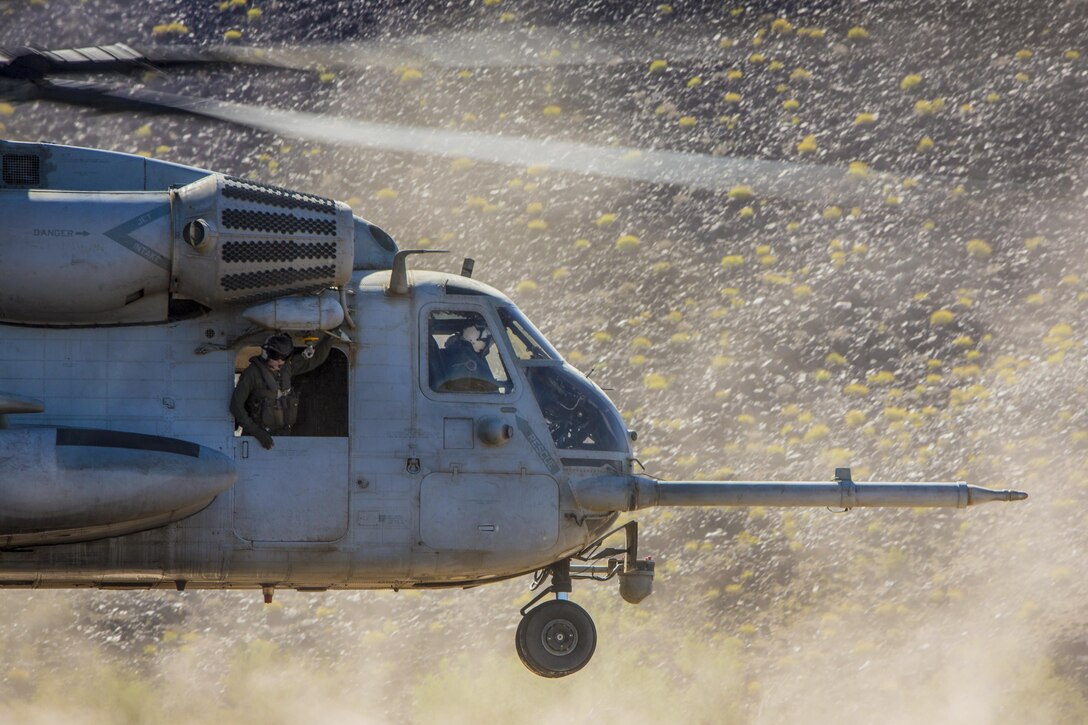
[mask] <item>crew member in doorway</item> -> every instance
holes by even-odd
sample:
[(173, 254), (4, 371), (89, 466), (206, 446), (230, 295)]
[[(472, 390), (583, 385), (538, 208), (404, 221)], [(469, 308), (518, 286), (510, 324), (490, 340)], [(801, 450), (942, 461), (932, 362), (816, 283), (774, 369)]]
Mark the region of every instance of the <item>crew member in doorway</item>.
[(291, 427), (298, 421), (299, 395), (292, 387), (292, 378), (315, 369), (325, 362), (331, 349), (332, 337), (326, 335), (316, 347), (310, 347), (300, 354), (295, 354), (295, 347), (290, 336), (283, 334), (272, 335), (263, 345), (261, 354), (251, 358), (250, 365), (240, 376), (230, 404), (230, 410), (244, 434), (254, 436), (266, 450), (274, 448), (274, 435), (290, 435)]

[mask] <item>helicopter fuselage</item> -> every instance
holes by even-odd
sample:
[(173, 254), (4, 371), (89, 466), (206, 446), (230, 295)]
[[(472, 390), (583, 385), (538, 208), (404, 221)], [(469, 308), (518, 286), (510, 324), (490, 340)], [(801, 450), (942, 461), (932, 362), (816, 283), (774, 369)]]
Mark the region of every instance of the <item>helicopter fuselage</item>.
[[(153, 530), (80, 543), (27, 547), (0, 552), (0, 586), (137, 586), (250, 587), (258, 585), (314, 589), (454, 585), (509, 576), (540, 568), (580, 549), (616, 517), (586, 518), (573, 499), (570, 477), (629, 470), (630, 451), (557, 451), (526, 376), (527, 365), (562, 367), (565, 375), (578, 375), (558, 360), (519, 363), (503, 334), (494, 341), (508, 379), (500, 390), (433, 390), (429, 319), (451, 313), (481, 315), (495, 331), (504, 329), (496, 309), (512, 310), (511, 302), (484, 285), (453, 275), (412, 272), (412, 295), (389, 295), (388, 272), (357, 273), (351, 284), (351, 317), (357, 321), (354, 344), (337, 343), (312, 385), (300, 379), (303, 408), (296, 435), (275, 436), (275, 447), (266, 451), (251, 436), (237, 435), (228, 406), (236, 376), (257, 349), (222, 345), (242, 333), (237, 316), (218, 313), (159, 325), (60, 329), (0, 326), (3, 389), (43, 401), (44, 413), (9, 416), (15, 425), (126, 431), (188, 441), (223, 454), (235, 464), (238, 480), (200, 513)], [(85, 485), (95, 485), (99, 473), (89, 472)]]
[[(567, 363), (506, 296), (468, 276), (407, 270), (407, 256), (386, 233), (334, 200), (190, 167), (95, 149), (0, 142), (0, 392), (0, 587), (172, 587), (329, 589), (469, 586), (540, 570), (550, 576), (555, 594), (570, 592), (570, 577), (618, 576), (624, 599), (637, 602), (649, 594), (653, 562), (637, 559), (637, 527), (625, 526), (626, 546), (596, 554), (620, 512), (655, 506), (948, 506), (1024, 499), (1026, 494), (957, 484), (854, 483), (844, 467), (831, 482), (667, 482), (633, 473), (632, 433), (602, 390)], [(327, 361), (292, 382), (299, 415), (287, 428), (239, 429), (230, 407), (238, 375), (260, 361), (261, 344), (276, 331), (292, 333), (299, 356), (322, 334), (338, 338)]]

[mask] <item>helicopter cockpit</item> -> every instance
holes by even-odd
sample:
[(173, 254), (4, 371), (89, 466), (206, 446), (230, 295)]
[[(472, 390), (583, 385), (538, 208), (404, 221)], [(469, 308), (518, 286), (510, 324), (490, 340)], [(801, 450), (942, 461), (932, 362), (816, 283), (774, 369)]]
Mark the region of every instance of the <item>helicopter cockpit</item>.
[(512, 306), (500, 306), (497, 310), (509, 341), (543, 414), (557, 448), (627, 453), (628, 449), (626, 428), (613, 404), (601, 391), (579, 372), (564, 362), (558, 353), (518, 309)]
[(522, 374), (545, 420), (557, 449), (623, 453), (629, 453), (626, 428), (612, 402), (584, 376), (566, 363), (555, 349), (515, 306), (502, 298), (494, 300), (501, 331), (492, 328), (481, 311), (459, 310), (454, 306), (431, 309), (427, 320), (428, 380), (431, 391), (509, 394), (514, 391), (517, 376), (508, 369), (495, 334), (503, 338), (513, 356), (513, 364)]

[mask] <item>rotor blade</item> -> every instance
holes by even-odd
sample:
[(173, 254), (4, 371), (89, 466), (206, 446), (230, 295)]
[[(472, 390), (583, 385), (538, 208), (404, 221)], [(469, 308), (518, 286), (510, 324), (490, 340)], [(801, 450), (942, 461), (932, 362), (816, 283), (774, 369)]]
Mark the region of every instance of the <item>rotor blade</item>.
[(857, 203), (883, 197), (883, 187), (888, 184), (900, 185), (904, 177), (883, 173), (871, 173), (863, 179), (851, 174), (848, 169), (831, 166), (616, 146), (603, 146), (585, 143), (388, 124), (216, 101), (202, 101), (186, 109), (194, 113), (288, 136), (380, 150), (458, 158), (515, 167), (543, 166), (550, 169), (588, 175), (727, 192), (739, 186), (747, 186), (758, 196), (824, 203)]
[(67, 81), (47, 85), (48, 98), (76, 104), (194, 114), (295, 138), (405, 153), (458, 158), (521, 168), (535, 166), (581, 174), (726, 192), (739, 186), (747, 186), (758, 196), (824, 203), (850, 203), (876, 199), (886, 184), (900, 184), (903, 179), (893, 174), (873, 173), (861, 179), (842, 168), (825, 165), (719, 156), (664, 150), (612, 146), (388, 124), (177, 95), (143, 89), (119, 88)]
[(335, 44), (288, 45), (270, 47), (236, 46), (211, 46), (208, 51), (244, 62), (260, 62), (286, 68), (311, 69), (316, 67), (357, 69), (374, 67), (391, 68), (407, 65), (429, 65), (453, 68), (486, 68), (552, 66), (587, 66), (649, 61), (659, 57), (680, 60), (703, 57), (721, 52), (718, 39), (708, 36), (705, 26), (681, 25), (660, 29), (618, 25), (595, 28), (587, 36), (587, 29), (537, 26), (506, 31), (451, 32), (398, 39), (383, 38), (359, 43)]
[(58, 102), (110, 111), (130, 110), (157, 113), (176, 113), (205, 115), (196, 107), (207, 101), (188, 97), (145, 90), (63, 79), (27, 84), (31, 98)]
[(236, 47), (222, 44), (199, 47), (192, 47), (173, 45), (141, 45), (137, 48), (154, 67), (164, 67), (194, 65), (231, 65), (242, 64), (262, 67), (305, 70), (311, 69), (297, 62), (291, 62), (289, 58), (280, 59), (270, 58), (264, 50), (257, 48)]
[(147, 59), (139, 52), (124, 44), (107, 45), (75, 49), (49, 50), (31, 47), (0, 51), (0, 77), (25, 80), (39, 80), (47, 75), (62, 72), (108, 72), (130, 70)]
[(4, 78), (27, 81), (42, 81), (47, 76), (71, 73), (123, 73), (146, 69), (201, 65), (242, 64), (295, 68), (299, 66), (270, 62), (262, 59), (262, 52), (258, 50), (240, 53), (229, 53), (230, 47), (204, 49), (180, 46), (150, 46), (140, 49), (121, 43), (109, 45), (53, 50), (34, 47), (26, 47), (13, 50), (0, 50), (0, 80)]

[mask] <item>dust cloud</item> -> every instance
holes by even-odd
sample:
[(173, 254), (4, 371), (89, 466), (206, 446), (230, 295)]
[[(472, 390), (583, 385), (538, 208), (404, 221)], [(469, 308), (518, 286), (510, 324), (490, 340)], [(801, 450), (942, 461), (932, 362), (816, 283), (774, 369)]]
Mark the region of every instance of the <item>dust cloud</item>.
[[(803, 194), (777, 194), (773, 180), (714, 190), (585, 178), (577, 174), (302, 141), (195, 119), (125, 113), (107, 116), (35, 103), (0, 108), (4, 138), (63, 142), (140, 153), (338, 198), (392, 233), (403, 248), (453, 248), (448, 272), (473, 255), (479, 278), (509, 293), (572, 363), (593, 374), (640, 433), (638, 455), (650, 471), (667, 479), (814, 479), (850, 464), (857, 480), (951, 480), (1029, 491), (1029, 501), (953, 511), (714, 510), (644, 512), (640, 550), (658, 560), (656, 593), (637, 607), (624, 604), (611, 584), (578, 583), (572, 598), (591, 612), (600, 635), (596, 655), (583, 672), (557, 681), (537, 678), (520, 665), (512, 645), (519, 610), (531, 597), (523, 580), (468, 591), (279, 593), (270, 606), (255, 592), (4, 591), (0, 597), (0, 721), (27, 723), (257, 722), (391, 723), (395, 722), (776, 723), (1079, 723), (1088, 719), (1085, 529), (1088, 498), (1088, 372), (1085, 361), (1084, 161), (1084, 20), (1070, 3), (963, 5), (904, 3), (825, 5), (772, 16), (759, 3), (735, 14), (717, 4), (675, 5), (690, 44), (674, 56), (611, 64), (454, 69), (425, 66), (335, 73), (331, 81), (277, 72), (170, 74), (139, 80), (162, 90), (353, 118), (385, 129), (406, 127), (715, 156), (814, 169), (826, 166), (896, 182), (856, 208)], [(117, 41), (216, 42), (236, 28), (252, 43), (319, 42), (542, 23), (592, 35), (595, 22), (637, 37), (673, 22), (660, 8), (625, 11), (592, 3), (478, 3), (440, 13), (413, 2), (377, 15), (359, 2), (296, 4), (310, 24), (295, 21), (273, 2), (254, 20), (239, 10), (178, 0), (152, 9), (89, 1), (58, 17), (55, 3), (0, 3), (0, 39), (5, 47), (34, 42), (57, 46)], [(171, 20), (187, 24), (189, 35), (163, 38), (152, 29)]]

